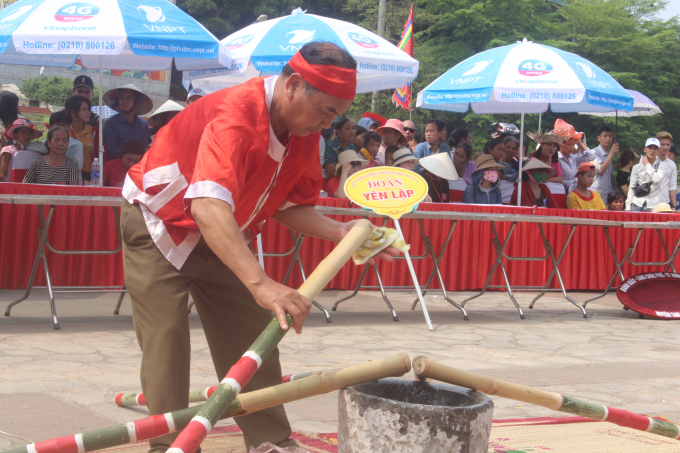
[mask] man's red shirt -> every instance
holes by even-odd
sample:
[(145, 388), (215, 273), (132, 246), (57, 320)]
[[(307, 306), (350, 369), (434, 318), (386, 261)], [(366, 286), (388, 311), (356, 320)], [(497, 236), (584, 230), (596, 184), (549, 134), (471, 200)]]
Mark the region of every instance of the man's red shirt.
[(321, 190), (322, 180), (319, 158), (319, 133), (303, 137), (289, 135), (287, 143), (280, 143), (271, 128), (269, 110), (277, 77), (252, 79), (240, 85), (218, 91), (191, 104), (158, 133), (151, 148), (140, 162), (129, 170), (122, 195), (130, 202), (139, 202), (150, 233), (161, 252), (176, 268), (180, 268), (200, 238), (197, 224), (191, 215), (190, 207), (192, 198), (207, 197), (220, 199), (231, 205), (236, 221), (248, 240), (259, 232), (262, 224), (278, 210), (294, 205), (315, 204)]

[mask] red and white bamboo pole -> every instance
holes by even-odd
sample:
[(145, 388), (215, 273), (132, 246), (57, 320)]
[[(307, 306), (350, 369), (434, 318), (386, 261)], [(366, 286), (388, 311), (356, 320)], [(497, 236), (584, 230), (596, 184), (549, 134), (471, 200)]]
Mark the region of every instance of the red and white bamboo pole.
[[(167, 451), (169, 453), (195, 453), (201, 443), (230, 404), (250, 380), (259, 367), (281, 340), (287, 332), (280, 328), (278, 321), (275, 317), (251, 347), (229, 371), (226, 376), (187, 426), (182, 431)], [(297, 291), (309, 300), (313, 300), (359, 248), (372, 232), (373, 226), (369, 221), (362, 219), (357, 222), (346, 236), (320, 264)], [(289, 324), (293, 324), (288, 315), (289, 319)]]
[(617, 425), (651, 433), (675, 439), (680, 439), (680, 429), (678, 425), (631, 412), (577, 399), (552, 392), (545, 391), (460, 370), (430, 361), (427, 357), (420, 356), (413, 359), (413, 370), (417, 377), (422, 380), (428, 378), (479, 391), (489, 395), (494, 395), (545, 407), (555, 411), (560, 411), (600, 421), (606, 421)]
[[(114, 401), (119, 407), (146, 406), (146, 401), (143, 393), (120, 393), (115, 396)], [(203, 402), (207, 400), (217, 388), (219, 386), (216, 385), (202, 389), (193, 389), (189, 391), (189, 403)], [(282, 377), (282, 383), (285, 383), (329, 372), (336, 370), (323, 370), (321, 371), (306, 372), (286, 375)]]
[[(221, 417), (223, 419), (247, 414), (293, 401), (384, 378), (401, 376), (410, 371), (412, 362), (407, 354), (402, 353), (391, 357), (320, 374), (252, 392), (240, 394)], [(137, 441), (146, 440), (184, 429), (202, 407), (200, 405), (173, 412), (149, 417), (137, 421), (70, 436), (52, 439), (7, 450), (1, 453), (84, 453), (118, 446)]]

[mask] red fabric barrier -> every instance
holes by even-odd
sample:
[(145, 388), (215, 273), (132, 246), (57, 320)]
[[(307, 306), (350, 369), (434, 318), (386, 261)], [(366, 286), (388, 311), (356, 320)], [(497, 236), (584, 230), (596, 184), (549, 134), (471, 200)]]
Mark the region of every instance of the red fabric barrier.
[[(441, 267), (448, 290), (474, 290), (482, 287), (495, 258), (490, 222), (460, 221), (457, 226), (441, 263)], [(33, 206), (0, 205), (0, 222), (2, 229), (0, 240), (0, 288), (14, 289), (26, 287), (37, 246), (36, 228), (39, 224), (37, 208)], [(601, 227), (579, 227), (559, 267), (568, 290), (603, 290), (616, 269)], [(50, 232), (50, 241), (57, 249), (113, 249), (117, 244), (112, 208), (57, 207)], [(122, 255), (81, 257), (56, 255), (48, 251), (47, 255), (54, 284), (79, 286), (118, 285), (124, 283)], [(635, 221), (680, 221), (680, 214), (664, 214), (580, 211), (520, 207), (422, 203), (418, 209), (428, 211), (482, 212), (489, 213), (552, 215), (600, 219)], [(0, 193), (27, 194), (119, 195), (121, 189), (60, 186), (47, 186), (1, 183)], [(537, 224), (519, 223), (505, 253), (511, 256), (541, 256), (545, 255)], [(552, 269), (552, 264), (543, 262), (513, 262), (505, 265), (512, 285), (543, 285)], [(270, 220), (263, 229), (264, 250), (271, 253), (287, 251), (293, 246), (289, 231)], [(657, 234), (654, 230), (645, 230), (642, 235), (634, 261), (661, 261), (666, 259)], [(301, 250), (305, 271), (309, 274), (330, 251), (334, 244), (307, 237)], [(385, 285), (406, 285), (411, 280), (406, 263), (402, 261), (378, 264)], [(424, 248), (416, 220), (402, 219), (402, 226), (413, 255), (423, 255)], [(610, 234), (619, 260), (634, 241), (637, 230), (611, 228)], [(331, 282), (329, 288), (352, 289), (358, 280), (361, 271), (348, 263)], [(438, 253), (449, 231), (450, 222), (423, 220), (424, 225)], [(555, 255), (559, 254), (569, 232), (569, 226), (545, 224), (545, 232), (555, 249)], [(281, 282), (293, 256), (283, 258), (265, 258), (266, 272), (274, 279)], [(432, 269), (431, 260), (413, 261), (421, 283), (425, 283)], [(660, 271), (660, 267), (635, 267), (625, 264), (625, 275), (651, 271)], [(663, 230), (668, 248), (675, 246), (680, 230)], [(348, 207), (348, 201), (326, 198), (318, 202), (323, 205)], [(509, 231), (510, 223), (496, 223), (502, 242)], [(297, 287), (302, 283), (297, 266), (288, 285)], [(370, 270), (364, 284), (378, 285)], [(36, 285), (44, 285), (44, 275), (40, 269)], [(492, 284), (502, 284), (501, 274), (497, 271)], [(381, 219), (371, 219), (375, 224), (382, 224)], [(680, 270), (680, 256), (674, 263)], [(349, 221), (350, 217), (339, 217), (338, 220)]]
[[(38, 245), (38, 238), (36, 230), (40, 225), (37, 206), (0, 204), (0, 222), (2, 232), (0, 242), (0, 288), (6, 289), (26, 288)], [(48, 237), (51, 245), (58, 250), (113, 250), (118, 244), (113, 209), (109, 207), (59, 206), (55, 209)], [(46, 251), (53, 286), (106, 286), (123, 285), (124, 277), (121, 253), (105, 256), (65, 256)], [(0, 193), (8, 194), (57, 195), (120, 196), (121, 188), (51, 185), (41, 185), (14, 183), (0, 183)], [(35, 285), (42, 286), (46, 284), (41, 264), (37, 275)], [(48, 208), (44, 206), (44, 213), (47, 217)]]

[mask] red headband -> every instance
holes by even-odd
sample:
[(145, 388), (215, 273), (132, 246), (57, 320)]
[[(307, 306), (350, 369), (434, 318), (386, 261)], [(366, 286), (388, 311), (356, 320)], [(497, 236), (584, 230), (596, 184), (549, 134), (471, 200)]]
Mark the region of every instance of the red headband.
[(306, 82), (323, 92), (331, 96), (343, 99), (353, 100), (356, 93), (356, 75), (357, 71), (352, 69), (346, 69), (330, 65), (311, 65), (302, 57), (299, 51), (289, 60), (288, 64), (295, 72), (301, 75)]

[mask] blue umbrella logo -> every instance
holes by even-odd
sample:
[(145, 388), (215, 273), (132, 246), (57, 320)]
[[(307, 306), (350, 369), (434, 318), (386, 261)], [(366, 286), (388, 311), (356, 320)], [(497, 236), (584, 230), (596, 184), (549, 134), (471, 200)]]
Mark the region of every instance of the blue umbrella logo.
[(243, 46), (248, 43), (254, 39), (254, 35), (249, 34), (247, 35), (241, 36), (233, 39), (225, 43), (225, 47), (229, 50), (233, 50)]
[(99, 9), (96, 5), (85, 3), (72, 3), (66, 5), (57, 11), (55, 15), (55, 19), (61, 22), (76, 22), (89, 19), (95, 16), (99, 13)]
[(552, 72), (553, 68), (549, 63), (543, 61), (537, 60), (526, 60), (521, 62), (518, 68), (519, 73), (525, 76), (540, 76), (548, 74)]
[(376, 41), (366, 36), (353, 32), (349, 32), (348, 35), (351, 40), (357, 44), (362, 47), (369, 48), (376, 48), (380, 45)]
[[(295, 30), (286, 34), (286, 38), (288, 38), (290, 44), (297, 44), (306, 43), (312, 41), (316, 30)], [(291, 38), (290, 35), (294, 35)]]

